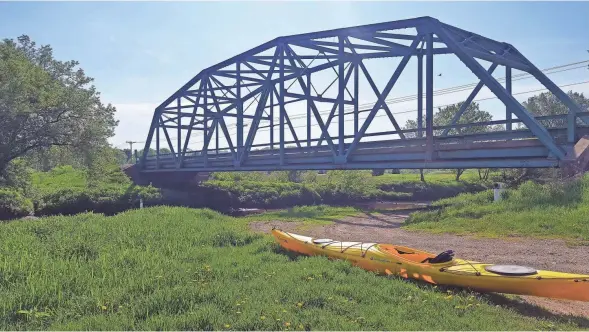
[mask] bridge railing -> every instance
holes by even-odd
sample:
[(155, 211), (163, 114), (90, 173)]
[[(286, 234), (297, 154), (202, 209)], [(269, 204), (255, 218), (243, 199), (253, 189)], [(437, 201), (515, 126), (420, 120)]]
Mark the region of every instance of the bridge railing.
[[(461, 141), (467, 139), (472, 142), (495, 140), (510, 140), (535, 138), (526, 128), (515, 128), (509, 131), (498, 131), (464, 135), (458, 134), (444, 136), (443, 131), (459, 130), (471, 128), (503, 125), (508, 123), (517, 124), (524, 122), (518, 119), (498, 120), (482, 122), (433, 127), (437, 141), (448, 143)], [(372, 133), (366, 133), (364, 137), (372, 137), (398, 135), (399, 133), (415, 135), (411, 138), (405, 139), (367, 141), (362, 143), (363, 149), (372, 146), (380, 147), (384, 141), (387, 147), (401, 146), (405, 147), (421, 145), (426, 140), (422, 137), (417, 137), (418, 129), (405, 129), (399, 131), (395, 130)], [(319, 145), (311, 145), (314, 143), (327, 140), (327, 138), (313, 138), (299, 141), (292, 140), (283, 142), (286, 149), (296, 149), (300, 143), (307, 153), (326, 151), (328, 148), (327, 144)], [(212, 157), (220, 155), (231, 155), (231, 150), (227, 147), (222, 148), (210, 148), (206, 150), (187, 151), (183, 156), (184, 160), (196, 157), (207, 155)], [(274, 154), (277, 150), (278, 143), (261, 143), (252, 145), (252, 153), (257, 154), (263, 153)], [(537, 121), (544, 122), (557, 120), (566, 125), (568, 118), (568, 113), (555, 115), (534, 117)], [(173, 159), (180, 158), (180, 153), (160, 153), (155, 155), (148, 156), (146, 161)], [(551, 131), (553, 135), (563, 137), (567, 135), (567, 127), (554, 127), (547, 126), (547, 129), (557, 129)], [(330, 138), (334, 146), (338, 146), (339, 135)], [(576, 128), (589, 128), (578, 120)], [(589, 116), (589, 112), (577, 113), (577, 117)], [(352, 139), (356, 135), (345, 135), (344, 139)], [(343, 148), (347, 149), (351, 144), (345, 143)]]

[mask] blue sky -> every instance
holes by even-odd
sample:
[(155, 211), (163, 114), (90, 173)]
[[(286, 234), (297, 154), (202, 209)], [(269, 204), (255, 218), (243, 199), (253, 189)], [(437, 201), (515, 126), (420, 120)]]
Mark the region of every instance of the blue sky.
[[(116, 104), (121, 125), (112, 141), (119, 147), (127, 139), (142, 141), (146, 136), (153, 108), (201, 70), (232, 56), (278, 36), (423, 16), (432, 16), (446, 23), (501, 41), (512, 43), (540, 69), (589, 59), (589, 2), (239, 2), (0, 2), (0, 37), (13, 38), (25, 33), (39, 44), (51, 44), (56, 57), (63, 60), (76, 59), (89, 76), (93, 77), (104, 102)], [(589, 70), (575, 70), (550, 76), (558, 85), (589, 80)], [(444, 81), (436, 84), (436, 89), (477, 81), (467, 72), (463, 75), (444, 75)], [(540, 87), (531, 83), (514, 84), (514, 90)], [(589, 86), (582, 85), (572, 88), (589, 93)]]

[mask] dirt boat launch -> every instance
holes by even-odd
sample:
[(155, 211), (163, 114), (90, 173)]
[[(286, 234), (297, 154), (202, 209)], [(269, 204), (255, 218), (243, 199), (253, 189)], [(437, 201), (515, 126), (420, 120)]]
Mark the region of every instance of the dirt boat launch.
[(498, 265), (465, 260), (454, 257), (454, 253), (450, 250), (443, 252), (438, 255), (407, 247), (390, 244), (363, 242), (342, 242), (330, 239), (318, 239), (273, 229), (272, 234), (280, 245), (288, 250), (307, 255), (320, 255), (335, 259), (347, 260), (358, 267), (381, 274), (392, 275), (424, 281), (434, 284), (463, 287), (483, 292), (493, 292), (526, 295), (583, 301), (589, 302), (589, 275), (584, 275), (534, 269), (529, 267), (513, 265)]

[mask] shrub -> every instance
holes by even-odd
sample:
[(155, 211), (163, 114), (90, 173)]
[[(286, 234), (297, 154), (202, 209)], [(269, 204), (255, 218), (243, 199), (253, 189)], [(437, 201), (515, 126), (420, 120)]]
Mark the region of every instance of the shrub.
[(0, 188), (0, 220), (5, 220), (17, 218), (27, 216), (33, 214), (33, 204), (31, 200), (27, 198), (22, 194), (18, 190), (10, 188)]

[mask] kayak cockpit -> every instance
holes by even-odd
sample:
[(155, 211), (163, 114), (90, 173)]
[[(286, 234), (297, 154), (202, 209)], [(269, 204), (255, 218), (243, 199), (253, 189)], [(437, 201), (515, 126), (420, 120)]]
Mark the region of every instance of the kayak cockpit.
[(379, 244), (379, 249), (386, 253), (402, 259), (411, 261), (415, 263), (424, 264), (424, 263), (435, 264), (446, 263), (452, 261), (454, 257), (454, 252), (450, 250), (445, 251), (437, 255), (423, 251), (418, 250), (406, 247), (392, 245), (390, 244)]

